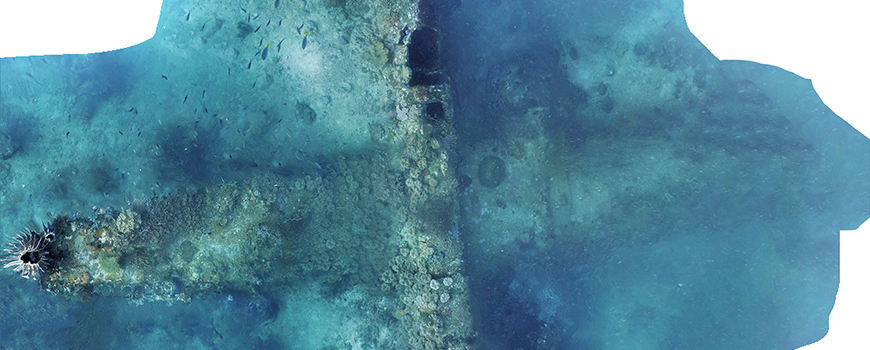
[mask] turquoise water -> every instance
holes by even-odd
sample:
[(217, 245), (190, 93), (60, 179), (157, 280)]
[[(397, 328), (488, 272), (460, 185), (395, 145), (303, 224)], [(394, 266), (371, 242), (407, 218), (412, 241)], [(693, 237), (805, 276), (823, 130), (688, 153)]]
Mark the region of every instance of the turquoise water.
[[(454, 224), (445, 213), (423, 211), (424, 215), (448, 218), (440, 234), (463, 245), (465, 279), (475, 335), (463, 341), (478, 349), (791, 349), (814, 341), (825, 335), (839, 279), (838, 230), (855, 228), (869, 215), (870, 142), (822, 105), (808, 81), (777, 68), (746, 62), (719, 62), (687, 31), (678, 1), (534, 1), (427, 1), (420, 23), (439, 28), (442, 70), (450, 77), (452, 125), (457, 135), (438, 139), (450, 153), (459, 218)], [(366, 82), (402, 67), (390, 57), (400, 50), (398, 29), (378, 42), (393, 53), (382, 57), (362, 23), (375, 23), (381, 2), (329, 1), (300, 4), (215, 4), (192, 2), (165, 2), (156, 38), (135, 47), (93, 55), (5, 58), (0, 61), (0, 228), (5, 241), (55, 214), (92, 213), (92, 207), (121, 207), (176, 191), (241, 182), (265, 173), (292, 180), (308, 177), (339, 184), (339, 155), (376, 164), (380, 158), (371, 125), (391, 126), (404, 118), (402, 103), (386, 97), (390, 89)], [(134, 300), (99, 296), (79, 301), (46, 292), (6, 268), (0, 276), (0, 348), (179, 348), (397, 349), (415, 348), (393, 331), (400, 322), (388, 292), (377, 300), (361, 288), (369, 282), (324, 283), (336, 275), (299, 274), (254, 290), (224, 290), (190, 298), (189, 303)], [(320, 255), (315, 238), (299, 239), (313, 262)], [(394, 186), (381, 188), (382, 193), (400, 192), (405, 174), (396, 172)], [(354, 229), (366, 217), (342, 217)], [(328, 236), (324, 231), (304, 230), (306, 237)], [(308, 36), (295, 30), (304, 21)], [(354, 200), (335, 197), (337, 206)]]

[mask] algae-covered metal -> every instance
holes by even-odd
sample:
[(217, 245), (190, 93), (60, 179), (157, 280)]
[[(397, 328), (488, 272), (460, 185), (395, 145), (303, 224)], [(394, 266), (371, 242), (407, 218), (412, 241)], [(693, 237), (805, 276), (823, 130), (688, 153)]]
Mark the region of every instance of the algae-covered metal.
[(292, 249), (292, 235), (298, 222), (309, 215), (309, 204), (320, 182), (315, 180), (300, 180), (300, 186), (276, 177), (254, 179), (241, 185), (221, 185), (195, 191), (183, 191), (164, 197), (137, 201), (128, 209), (98, 208), (90, 216), (56, 217), (51, 225), (58, 233), (57, 251), (59, 255), (54, 266), (43, 278), (44, 287), (54, 292), (86, 299), (95, 294), (139, 299), (186, 300), (192, 295), (218, 291), (226, 288), (236, 290), (252, 290), (272, 276), (279, 276), (287, 271), (289, 253)]

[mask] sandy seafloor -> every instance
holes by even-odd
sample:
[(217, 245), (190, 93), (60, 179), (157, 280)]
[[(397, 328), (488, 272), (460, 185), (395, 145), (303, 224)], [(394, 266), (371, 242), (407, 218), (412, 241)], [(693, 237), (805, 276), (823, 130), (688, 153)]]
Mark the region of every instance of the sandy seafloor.
[[(414, 4), (400, 1), (284, 0), (277, 9), (272, 2), (166, 1), (155, 38), (131, 48), (91, 55), (3, 58), (0, 63), (0, 236), (5, 243), (24, 227), (35, 228), (59, 214), (93, 215), (95, 208), (122, 208), (180, 191), (243, 183), (259, 176), (326, 183), (330, 206), (373, 199), (351, 218), (326, 216), (293, 230), (297, 251), (286, 252), (304, 267), (257, 271), (268, 284), (248, 290), (216, 289), (175, 302), (95, 296), (84, 299), (50, 293), (6, 268), (0, 274), (0, 349), (49, 348), (195, 349), (199, 348), (374, 349), (447, 348), (528, 349), (793, 349), (825, 335), (839, 280), (838, 230), (855, 228), (870, 215), (870, 142), (824, 106), (808, 81), (780, 69), (748, 62), (719, 62), (687, 31), (680, 1), (485, 1), (434, 0), (423, 2), (421, 15), (408, 15)], [(462, 248), (462, 267), (449, 275), (429, 271), (424, 284), (439, 292), (408, 300), (380, 270), (402, 273), (387, 263), (360, 259), (390, 249), (401, 255), (403, 244), (380, 244), (372, 231), (395, 229), (395, 224), (360, 224), (373, 209), (417, 187), (456, 205), (459, 218), (437, 212), (415, 212), (429, 218), (445, 215), (446, 224), (433, 234)], [(440, 50), (439, 68), (448, 76), (450, 136), (437, 135), (439, 127), (394, 95), (396, 91), (424, 95), (407, 81), (405, 23), (437, 27)], [(418, 118), (421, 125), (404, 131), (439, 141), (408, 165), (384, 152), (396, 146), (393, 130)], [(471, 323), (452, 324), (443, 311), (449, 300), (468, 302)], [(423, 322), (404, 313), (430, 306), (435, 331), (406, 328)], [(447, 150), (440, 177), (428, 188), (439, 150)], [(445, 293), (444, 276), (455, 276), (457, 286)], [(472, 334), (438, 341), (424, 338), (443, 334)], [(324, 211), (348, 216), (346, 208)], [(372, 169), (399, 168), (385, 175)]]

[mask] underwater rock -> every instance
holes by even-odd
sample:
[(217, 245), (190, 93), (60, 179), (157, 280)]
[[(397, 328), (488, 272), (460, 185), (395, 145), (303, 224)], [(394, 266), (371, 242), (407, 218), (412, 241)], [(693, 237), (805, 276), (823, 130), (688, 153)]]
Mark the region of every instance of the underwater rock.
[(478, 179), (482, 185), (488, 188), (494, 188), (500, 185), (504, 180), (506, 176), (506, 168), (504, 160), (498, 157), (490, 155), (482, 159), (478, 167)]
[(237, 32), (237, 37), (243, 39), (253, 32), (254, 28), (246, 22), (240, 21), (237, 24), (238, 34)]
[(463, 174), (459, 176), (458, 181), (458, 185), (457, 190), (458, 192), (462, 192), (471, 185), (472, 181), (471, 177), (467, 174)]
[(211, 38), (223, 27), (224, 21), (218, 18), (213, 19), (215, 20), (210, 20), (201, 27), (200, 30), (203, 34), (203, 38)]
[(179, 252), (181, 260), (188, 264), (192, 261), (194, 256), (200, 251), (195, 247), (195, 245), (188, 240), (183, 242), (179, 247)]
[(607, 91), (607, 85), (602, 82), (597, 86), (597, 91), (599, 95), (606, 95)]
[(568, 52), (569, 56), (572, 60), (578, 60), (580, 57), (578, 50), (574, 47), (572, 47), (574, 46), (570, 47)]
[(615, 105), (615, 100), (608, 96), (607, 95), (600, 103), (601, 110), (605, 113), (610, 113), (613, 109)]
[(10, 159), (14, 154), (16, 149), (15, 145), (8, 136), (4, 134), (0, 134), (0, 160)]
[(275, 318), (278, 314), (280, 308), (277, 302), (272, 298), (259, 294), (255, 294), (245, 299), (244, 301), (243, 315), (247, 322), (256, 324), (263, 321)]
[(297, 120), (304, 122), (306, 124), (311, 124), (315, 121), (316, 117), (316, 113), (308, 104), (297, 102), (296, 107), (296, 116)]

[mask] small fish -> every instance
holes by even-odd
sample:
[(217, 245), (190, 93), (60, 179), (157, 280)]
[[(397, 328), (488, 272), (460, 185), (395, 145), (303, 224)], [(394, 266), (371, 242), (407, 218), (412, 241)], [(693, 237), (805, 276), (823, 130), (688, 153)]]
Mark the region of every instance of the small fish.
[(240, 8), (244, 13), (248, 13), (247, 12), (244, 8), (240, 6)]
[(254, 33), (258, 32), (258, 30), (263, 26), (261, 25), (257, 27), (254, 31)]
[(262, 52), (261, 59), (264, 60), (267, 58), (268, 52), (268, 48), (271, 44), (272, 43), (267, 43), (266, 47), (264, 48)]
[(128, 111), (128, 112), (132, 112), (134, 109), (132, 106)]
[(214, 18), (212, 18), (208, 20), (202, 25), (201, 30), (205, 30), (204, 29), (207, 23), (213, 19)]
[(162, 78), (168, 81), (168, 80), (167, 76), (163, 75), (161, 75)]
[(281, 43), (283, 43), (284, 39), (282, 39), (277, 46), (277, 52), (280, 53), (281, 47)]
[(278, 26), (281, 26), (283, 21), (283, 19), (281, 19), (280, 21), (279, 19), (279, 23)]
[(42, 86), (42, 84), (38, 81), (28, 72), (24, 73), (29, 77), (35, 82), (39, 85)]
[(247, 66), (247, 69), (250, 69), (251, 68), (252, 60), (250, 60)]
[(306, 31), (303, 38), (302, 45), (302, 49), (304, 50), (306, 48), (307, 44), (307, 36), (309, 33), (309, 31)]
[(189, 11), (186, 17), (186, 21), (189, 21), (190, 13)]
[(258, 14), (252, 18), (252, 20), (256, 20), (260, 15), (261, 14)]
[(280, 4), (280, 0), (276, 0), (275, 3), (275, 8), (278, 8)]
[(186, 103), (187, 98), (188, 100), (188, 95), (187, 95), (184, 97), (183, 104)]
[(207, 91), (203, 90), (202, 95), (201, 99), (202, 98), (204, 98), (205, 92)]
[(301, 35), (302, 35), (301, 29), (304, 27), (304, 23), (297, 28), (297, 33)]
[(259, 43), (258, 47), (262, 46), (263, 41), (262, 37)]
[(205, 107), (204, 105), (204, 110), (207, 115), (208, 113), (207, 107)]
[(267, 22), (266, 26), (267, 26), (271, 23), (271, 19), (270, 18)]
[(228, 75), (232, 74), (231, 73), (231, 69), (232, 68), (228, 67)]

